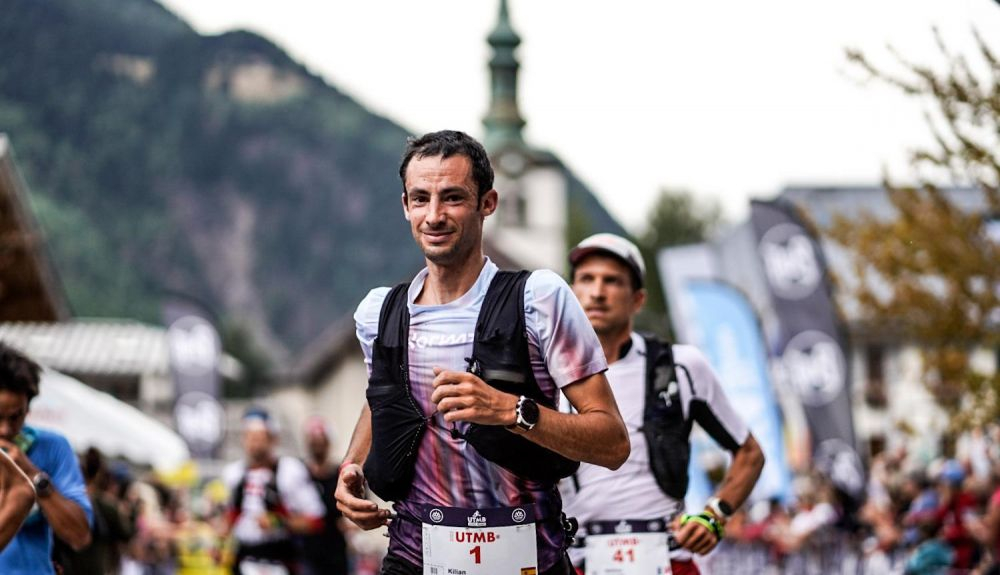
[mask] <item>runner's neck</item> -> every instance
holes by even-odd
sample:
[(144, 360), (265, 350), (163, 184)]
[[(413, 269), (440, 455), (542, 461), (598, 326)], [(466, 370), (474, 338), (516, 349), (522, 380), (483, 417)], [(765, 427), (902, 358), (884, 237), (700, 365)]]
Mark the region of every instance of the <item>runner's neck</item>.
[(414, 303), (425, 305), (440, 305), (449, 303), (459, 298), (469, 291), (476, 282), (485, 265), (486, 261), (480, 250), (476, 257), (469, 258), (466, 262), (455, 266), (442, 266), (427, 261), (428, 273), (420, 292), (417, 296)]

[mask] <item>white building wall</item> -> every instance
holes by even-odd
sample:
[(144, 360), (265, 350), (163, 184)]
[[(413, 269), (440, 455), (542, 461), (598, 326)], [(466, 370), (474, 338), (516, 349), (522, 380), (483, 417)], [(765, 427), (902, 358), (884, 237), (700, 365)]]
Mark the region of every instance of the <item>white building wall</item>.
[[(485, 228), (485, 235), (505, 253), (522, 264), (527, 269), (547, 268), (562, 274), (566, 271), (566, 256), (565, 233), (568, 216), (567, 182), (561, 171), (554, 168), (530, 168), (521, 176), (514, 180), (498, 172), (495, 181), (495, 187), (498, 191), (501, 205), (497, 215), (488, 219)], [(511, 222), (504, 208), (505, 190), (510, 202), (510, 193), (520, 193), (526, 202), (525, 222)]]

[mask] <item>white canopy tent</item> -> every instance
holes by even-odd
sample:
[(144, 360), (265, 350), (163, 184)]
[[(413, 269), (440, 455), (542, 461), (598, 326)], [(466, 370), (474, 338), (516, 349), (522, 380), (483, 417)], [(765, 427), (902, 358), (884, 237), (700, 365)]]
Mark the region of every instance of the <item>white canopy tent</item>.
[(171, 471), (191, 458), (184, 440), (168, 427), (132, 406), (61, 373), (46, 368), (42, 375), (39, 395), (32, 401), (27, 421), (30, 425), (55, 430), (66, 436), (74, 449), (79, 452), (93, 446), (109, 457), (120, 457), (136, 464), (147, 464), (159, 471)]

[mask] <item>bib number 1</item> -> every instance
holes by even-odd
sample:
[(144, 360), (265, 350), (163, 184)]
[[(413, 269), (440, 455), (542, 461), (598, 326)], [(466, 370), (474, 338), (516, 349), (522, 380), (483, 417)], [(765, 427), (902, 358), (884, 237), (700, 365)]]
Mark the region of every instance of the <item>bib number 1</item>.
[(535, 525), (532, 510), (528, 508), (463, 509), (459, 508), (431, 507), (423, 512), (422, 521), (424, 575), (537, 575), (537, 550)]

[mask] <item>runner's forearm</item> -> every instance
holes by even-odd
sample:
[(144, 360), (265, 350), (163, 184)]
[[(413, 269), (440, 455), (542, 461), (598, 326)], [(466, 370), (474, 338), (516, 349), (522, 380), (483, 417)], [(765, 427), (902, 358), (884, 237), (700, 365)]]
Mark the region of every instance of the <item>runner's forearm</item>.
[(368, 455), (371, 445), (372, 434), (371, 421), (371, 413), (367, 402), (363, 407), (358, 421), (352, 434), (348, 448), (343, 460), (343, 464), (352, 463), (363, 465)]
[(612, 469), (620, 467), (628, 457), (630, 450), (628, 434), (604, 374), (600, 373), (571, 384), (563, 390), (577, 412), (572, 414), (563, 413), (540, 406), (539, 421), (533, 430), (525, 431), (515, 427), (512, 431), (523, 435), (534, 442), (573, 460), (590, 463)]
[(742, 505), (753, 489), (759, 477), (765, 461), (765, 455), (751, 433), (741, 447), (734, 452), (733, 460), (717, 493), (718, 497), (736, 509)]

